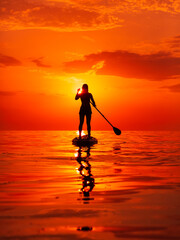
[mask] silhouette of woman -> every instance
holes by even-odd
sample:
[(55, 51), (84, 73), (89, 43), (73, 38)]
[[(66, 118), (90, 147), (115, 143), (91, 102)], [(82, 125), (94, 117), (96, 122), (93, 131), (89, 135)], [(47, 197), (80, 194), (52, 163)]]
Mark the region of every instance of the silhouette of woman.
[(84, 122), (84, 117), (86, 116), (87, 127), (88, 133), (88, 135), (89, 139), (91, 135), (91, 124), (90, 126), (91, 119), (91, 115), (92, 113), (90, 103), (90, 99), (92, 102), (93, 106), (96, 106), (92, 94), (88, 92), (88, 85), (83, 83), (82, 90), (81, 92), (79, 88), (77, 91), (77, 93), (75, 97), (75, 100), (78, 100), (80, 97), (82, 104), (79, 113), (80, 120), (79, 129), (79, 138), (81, 138), (82, 127)]

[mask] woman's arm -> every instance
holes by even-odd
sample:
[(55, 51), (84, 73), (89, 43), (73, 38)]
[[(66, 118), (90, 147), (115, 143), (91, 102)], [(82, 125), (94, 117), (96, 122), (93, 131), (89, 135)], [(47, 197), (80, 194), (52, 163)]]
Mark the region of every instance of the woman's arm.
[(79, 90), (78, 88), (77, 93), (75, 97), (75, 100), (78, 100), (79, 98), (79, 94), (78, 93), (80, 89)]
[(90, 98), (94, 107), (96, 107), (96, 105), (93, 97), (91, 93), (91, 95)]

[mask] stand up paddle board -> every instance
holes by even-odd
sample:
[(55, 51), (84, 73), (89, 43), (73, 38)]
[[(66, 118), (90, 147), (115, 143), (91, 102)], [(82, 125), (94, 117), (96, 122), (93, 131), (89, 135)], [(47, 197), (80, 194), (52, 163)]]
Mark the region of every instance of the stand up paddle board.
[(91, 146), (98, 143), (97, 139), (93, 137), (88, 138), (88, 135), (84, 135), (86, 136), (82, 136), (81, 139), (78, 137), (77, 137), (72, 140), (72, 144), (78, 146)]

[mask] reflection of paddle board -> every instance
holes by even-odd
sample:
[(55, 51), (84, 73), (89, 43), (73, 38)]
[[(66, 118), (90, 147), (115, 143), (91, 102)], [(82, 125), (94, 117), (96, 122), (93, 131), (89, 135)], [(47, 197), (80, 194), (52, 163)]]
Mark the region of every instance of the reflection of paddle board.
[(91, 146), (98, 143), (97, 139), (93, 137), (88, 138), (88, 135), (84, 135), (86, 136), (82, 136), (80, 140), (79, 137), (77, 137), (72, 140), (73, 145), (80, 146)]

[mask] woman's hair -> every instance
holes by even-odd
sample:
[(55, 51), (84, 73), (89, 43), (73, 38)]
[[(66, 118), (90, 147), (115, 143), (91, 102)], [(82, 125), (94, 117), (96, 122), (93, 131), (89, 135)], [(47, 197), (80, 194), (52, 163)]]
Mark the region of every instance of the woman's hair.
[(87, 84), (83, 84), (82, 89), (84, 89), (88, 90), (88, 85)]

